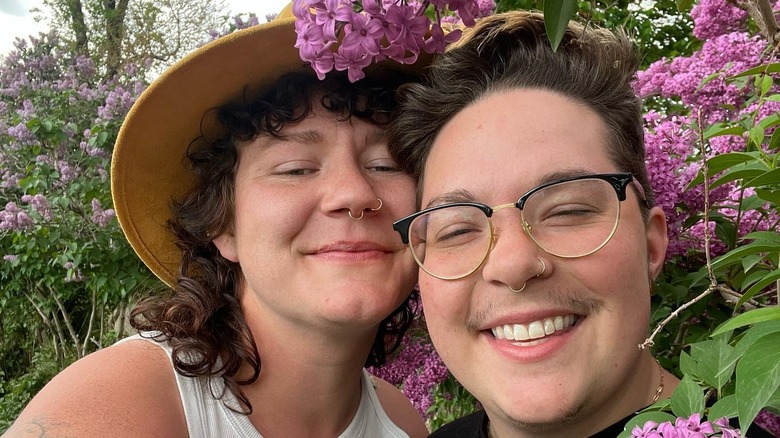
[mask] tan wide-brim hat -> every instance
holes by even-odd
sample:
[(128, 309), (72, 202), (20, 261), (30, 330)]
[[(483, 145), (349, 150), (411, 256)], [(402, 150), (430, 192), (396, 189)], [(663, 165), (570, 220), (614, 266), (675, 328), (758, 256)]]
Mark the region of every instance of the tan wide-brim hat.
[[(201, 135), (201, 118), (209, 109), (239, 98), (246, 87), (271, 83), (287, 72), (311, 68), (303, 63), (296, 48), (295, 20), (289, 4), (272, 22), (241, 30), (202, 46), (169, 68), (145, 90), (130, 110), (120, 130), (113, 153), (111, 172), (111, 188), (115, 211), (122, 230), (134, 250), (151, 271), (168, 285), (174, 285), (178, 276), (180, 253), (167, 226), (172, 200), (182, 198), (195, 188), (196, 178), (185, 159), (186, 151), (191, 142)], [(422, 56), (411, 69), (416, 70), (430, 62), (430, 56)]]

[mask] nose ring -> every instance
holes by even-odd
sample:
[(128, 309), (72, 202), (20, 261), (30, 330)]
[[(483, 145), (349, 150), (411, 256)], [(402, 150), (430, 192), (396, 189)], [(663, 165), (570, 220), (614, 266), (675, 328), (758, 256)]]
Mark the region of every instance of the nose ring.
[(525, 288), (527, 284), (527, 282), (524, 282), (524, 283), (520, 289), (515, 289), (508, 285), (507, 285), (512, 292), (517, 293), (522, 292)]
[(535, 277), (539, 277), (543, 275), (546, 269), (546, 265), (543, 259), (539, 259), (539, 257), (537, 260), (541, 261), (542, 267), (541, 271), (536, 274)]
[[(537, 260), (541, 262), (542, 266), (541, 270), (536, 274), (535, 273), (535, 277), (539, 277), (543, 275), (546, 269), (546, 265), (544, 261), (544, 260), (537, 258)], [(527, 280), (522, 286), (521, 288), (517, 289), (512, 288), (511, 286), (507, 285), (512, 292), (517, 293), (522, 292), (525, 288), (527, 284)]]
[[(356, 217), (352, 214), (351, 209), (348, 209), (348, 214), (351, 219), (356, 220), (360, 220), (363, 218), (365, 210), (361, 210), (361, 215)], [(370, 208), (367, 210), (372, 211), (378, 211), (382, 208), (383, 204), (383, 202), (380, 198), (376, 197), (379, 202), (378, 206), (374, 208)]]

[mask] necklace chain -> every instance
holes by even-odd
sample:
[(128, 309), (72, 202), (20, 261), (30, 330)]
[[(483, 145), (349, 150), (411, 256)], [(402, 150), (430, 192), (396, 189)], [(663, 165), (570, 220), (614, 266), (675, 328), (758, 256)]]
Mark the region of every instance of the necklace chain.
[(656, 358), (655, 361), (659, 369), (660, 383), (656, 389), (650, 404), (653, 404), (658, 401), (659, 398), (664, 389), (664, 370), (659, 361)]

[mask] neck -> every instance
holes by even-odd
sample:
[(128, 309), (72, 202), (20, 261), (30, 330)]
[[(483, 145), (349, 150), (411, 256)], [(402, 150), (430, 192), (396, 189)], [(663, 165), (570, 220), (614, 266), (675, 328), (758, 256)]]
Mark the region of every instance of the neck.
[(376, 333), (376, 328), (334, 327), (313, 327), (297, 321), (290, 321), (251, 305), (247, 306), (242, 303), (244, 314), (257, 346), (260, 358), (260, 374), (257, 381), (242, 388), (252, 404), (253, 410), (250, 419), (258, 431), (266, 438), (281, 436), (338, 436), (348, 426), (355, 414), (360, 403), (362, 370)]

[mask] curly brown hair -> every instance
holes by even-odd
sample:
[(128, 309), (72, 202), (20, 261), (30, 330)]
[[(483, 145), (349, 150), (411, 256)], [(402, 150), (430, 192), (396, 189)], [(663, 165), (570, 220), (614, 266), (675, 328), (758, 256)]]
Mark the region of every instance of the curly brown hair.
[(448, 49), (431, 67), (426, 83), (410, 84), (399, 89), (399, 115), (389, 130), (389, 150), (403, 169), (418, 179), (418, 191), (428, 155), (435, 139), (445, 124), (463, 109), (486, 95), (504, 90), (532, 88), (554, 91), (584, 104), (593, 110), (607, 126), (609, 155), (617, 167), (633, 174), (643, 187), (647, 197), (647, 205), (640, 204), (644, 215), (655, 202), (646, 171), (643, 125), (641, 102), (631, 86), (640, 61), (635, 47), (625, 34), (591, 26), (587, 28), (571, 21), (556, 52), (552, 48), (545, 29), (544, 16), (539, 12), (513, 11), (482, 18), (474, 28), (465, 30), (462, 38)]
[[(212, 240), (229, 229), (233, 224), (234, 181), (238, 158), (238, 145), (265, 134), (282, 139), (284, 126), (302, 121), (311, 113), (314, 105), (319, 104), (343, 120), (355, 117), (386, 127), (396, 106), (395, 90), (402, 84), (415, 78), (398, 73), (384, 76), (382, 80), (368, 79), (352, 84), (343, 76), (332, 75), (320, 82), (311, 72), (290, 72), (252, 98), (246, 89), (242, 101), (228, 103), (205, 114), (201, 126), (216, 126), (221, 134), (212, 140), (203, 134), (188, 147), (187, 161), (199, 180), (196, 189), (183, 199), (173, 201), (170, 229), (182, 254), (176, 286), (166, 293), (148, 296), (137, 304), (131, 313), (131, 325), (138, 331), (159, 333), (153, 336), (156, 341), (167, 341), (172, 348), (174, 368), (179, 374), (190, 377), (221, 378), (226, 389), (237, 397), (242, 413), (252, 413), (252, 406), (240, 386), (255, 382), (259, 377), (261, 362), (252, 334), (241, 311), (238, 295), (241, 275), (240, 266), (222, 257)], [(390, 315), (381, 322), (365, 366), (383, 365), (388, 355), (396, 350), (413, 319), (413, 306), (418, 294), (410, 290), (410, 296)], [(252, 367), (251, 375), (241, 378), (237, 375), (244, 363)], [(224, 392), (213, 396), (221, 400)]]

